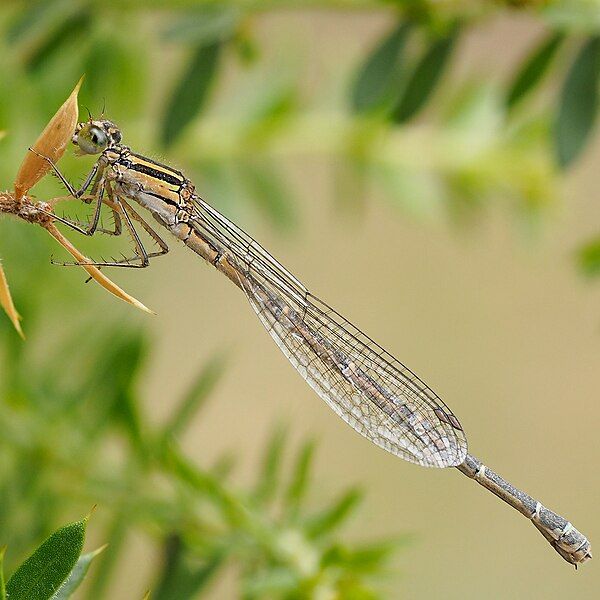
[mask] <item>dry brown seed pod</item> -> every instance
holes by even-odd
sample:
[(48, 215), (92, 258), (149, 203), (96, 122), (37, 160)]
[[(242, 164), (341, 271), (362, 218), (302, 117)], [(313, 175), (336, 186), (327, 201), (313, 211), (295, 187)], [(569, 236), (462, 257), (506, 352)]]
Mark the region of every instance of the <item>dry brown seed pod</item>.
[[(36, 141), (31, 147), (40, 154), (56, 162), (61, 158), (72, 136), (78, 121), (78, 93), (84, 77), (82, 77), (68, 98), (54, 115)], [(19, 169), (14, 185), (16, 201), (20, 201), (25, 194), (51, 169), (50, 163), (32, 152), (28, 152), (25, 157)]]
[(21, 317), (16, 310), (10, 292), (7, 280), (1, 262), (0, 265), (0, 304), (7, 314), (19, 335), (24, 339), (24, 334), (21, 327), (20, 322)]

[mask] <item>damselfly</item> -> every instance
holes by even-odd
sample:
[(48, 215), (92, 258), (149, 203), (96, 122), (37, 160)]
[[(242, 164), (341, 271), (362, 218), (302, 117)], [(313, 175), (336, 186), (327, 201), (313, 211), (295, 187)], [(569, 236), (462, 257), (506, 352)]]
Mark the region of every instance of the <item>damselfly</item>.
[[(120, 234), (124, 224), (134, 240), (135, 256), (129, 259), (97, 262), (98, 267), (147, 267), (151, 258), (168, 252), (168, 246), (154, 229), (133, 208), (132, 201), (150, 212), (157, 222), (227, 277), (244, 292), (260, 320), (286, 357), (321, 398), (354, 429), (384, 449), (406, 460), (428, 467), (456, 467), (528, 517), (564, 559), (576, 566), (592, 557), (587, 539), (566, 520), (515, 488), (467, 453), (466, 437), (459, 421), (449, 408), (421, 379), (309, 290), (250, 236), (197, 195), (192, 183), (179, 171), (133, 152), (123, 144), (120, 130), (109, 120), (91, 120), (78, 125), (72, 139), (82, 154), (100, 155), (81, 188), (76, 190), (53, 164), (55, 171), (72, 196), (96, 203), (92, 219), (86, 225), (63, 218), (59, 220), (87, 236), (99, 230), (99, 220), (103, 200), (108, 197), (115, 219), (115, 228), (107, 233)], [(147, 252), (136, 229), (136, 223), (157, 243), (158, 251)]]

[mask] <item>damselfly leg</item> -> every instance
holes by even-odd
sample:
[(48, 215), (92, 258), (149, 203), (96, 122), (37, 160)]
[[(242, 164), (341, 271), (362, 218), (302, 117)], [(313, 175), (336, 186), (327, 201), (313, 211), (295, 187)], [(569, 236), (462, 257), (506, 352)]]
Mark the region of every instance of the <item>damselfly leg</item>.
[[(126, 227), (131, 235), (134, 246), (135, 256), (130, 258), (125, 257), (123, 260), (115, 261), (92, 262), (93, 266), (143, 268), (149, 266), (151, 258), (157, 257), (169, 253), (169, 246), (136, 211), (128, 204), (126, 200), (114, 194), (110, 184), (106, 184), (106, 190), (111, 202), (119, 207), (119, 213), (123, 215)], [(133, 224), (133, 220), (137, 221), (140, 225), (159, 247), (158, 251), (150, 252), (147, 251)], [(72, 266), (77, 265), (77, 263), (60, 263), (64, 266)]]
[[(92, 220), (84, 227), (78, 222), (50, 213), (53, 218), (84, 235), (91, 236), (98, 232), (118, 236), (122, 234), (122, 217), (131, 236), (134, 246), (135, 256), (130, 258), (126, 257), (122, 260), (102, 261), (87, 263), (97, 267), (108, 267), (143, 268), (148, 267), (150, 259), (168, 253), (169, 248), (165, 241), (153, 229), (125, 200), (114, 193), (110, 182), (103, 180), (104, 164), (100, 165), (100, 160), (96, 163), (80, 189), (76, 190), (54, 163), (51, 159), (31, 149), (31, 151), (50, 163), (54, 172), (66, 188), (70, 195), (87, 203), (91, 203), (95, 200), (96, 206)], [(152, 252), (147, 251), (133, 224), (132, 219), (137, 221), (158, 246), (159, 250)], [(114, 219), (114, 230), (108, 230), (98, 226), (103, 203), (111, 208)], [(63, 262), (51, 261), (61, 266), (81, 266), (80, 262)], [(82, 196), (93, 181), (92, 193), (86, 197)], [(110, 202), (104, 202), (105, 192)]]
[(36, 150), (30, 147), (28, 150), (47, 162), (51, 167), (56, 175), (61, 181), (70, 194), (75, 198), (79, 199), (89, 187), (97, 173), (104, 168), (103, 165), (101, 169), (100, 161), (96, 162), (79, 190), (76, 190), (75, 188), (60, 171), (52, 159), (40, 153)]
[[(81, 226), (82, 224), (72, 220), (52, 214), (57, 220), (84, 235), (91, 236), (97, 231), (101, 212), (104, 191), (103, 189), (102, 178), (105, 166), (103, 162), (97, 161), (92, 168), (85, 180), (80, 189), (76, 189), (61, 172), (52, 159), (36, 151), (35, 149), (29, 148), (30, 151), (49, 163), (54, 173), (59, 179), (73, 198), (82, 200), (87, 203), (92, 203), (95, 199), (96, 203), (94, 214), (90, 222)], [(93, 180), (92, 194), (86, 199), (82, 198), (89, 187), (92, 183)], [(119, 228), (115, 225), (115, 232)], [(102, 231), (104, 234), (108, 231)]]
[[(117, 237), (122, 235), (123, 229), (122, 220), (118, 211), (103, 200), (103, 206), (110, 208), (110, 216), (112, 219), (112, 228), (106, 228), (102, 222), (102, 218), (99, 219), (99, 223), (89, 236), (98, 233)], [(85, 229), (86, 235), (92, 223), (90, 220), (84, 221), (69, 219), (63, 216), (58, 216), (54, 214), (54, 217), (61, 222), (71, 227), (75, 225), (81, 228)], [(90, 204), (98, 200), (95, 194), (87, 194), (78, 199), (87, 204)], [(71, 197), (71, 195), (63, 197), (66, 199)], [(76, 230), (81, 233), (79, 229)]]
[[(135, 256), (121, 260), (105, 261), (95, 261), (89, 264), (98, 267), (144, 268), (149, 266), (151, 258), (157, 257), (165, 254), (169, 252), (169, 248), (167, 244), (152, 228), (125, 200), (114, 193), (109, 182), (104, 187), (112, 205), (119, 208), (114, 211), (122, 216), (126, 227), (131, 236), (134, 246)], [(138, 233), (133, 224), (133, 220), (137, 221), (146, 232), (160, 248), (156, 251), (152, 252), (147, 251)], [(58, 263), (53, 260), (53, 264), (58, 264), (62, 266), (80, 266), (78, 262), (64, 263)]]
[[(169, 253), (169, 246), (151, 226), (147, 222), (144, 218), (132, 208), (124, 198), (119, 198), (120, 203), (123, 208), (133, 220), (137, 221), (147, 234), (149, 235), (159, 248), (159, 250), (153, 252), (147, 253), (147, 258), (149, 259)], [(143, 244), (140, 239), (140, 244), (143, 248)], [(132, 229), (134, 225), (131, 223)]]

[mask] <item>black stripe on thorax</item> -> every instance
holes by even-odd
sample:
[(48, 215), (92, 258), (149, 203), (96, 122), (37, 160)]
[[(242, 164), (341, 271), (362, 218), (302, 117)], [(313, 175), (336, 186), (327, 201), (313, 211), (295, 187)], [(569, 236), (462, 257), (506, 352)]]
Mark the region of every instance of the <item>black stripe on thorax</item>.
[(184, 184), (186, 180), (182, 173), (170, 167), (139, 154), (128, 152), (121, 157), (120, 163), (127, 168), (147, 175), (173, 185), (180, 186)]
[(158, 193), (156, 193), (146, 189), (144, 193), (150, 196), (152, 196), (162, 201), (167, 204), (177, 208), (179, 207), (179, 203), (175, 201), (174, 201), (169, 198)]

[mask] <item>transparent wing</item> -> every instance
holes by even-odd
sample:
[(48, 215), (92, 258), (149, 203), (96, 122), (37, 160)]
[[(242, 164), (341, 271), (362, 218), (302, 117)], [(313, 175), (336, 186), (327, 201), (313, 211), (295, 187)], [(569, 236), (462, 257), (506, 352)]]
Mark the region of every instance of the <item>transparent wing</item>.
[(230, 256), (240, 270), (242, 287), (260, 320), (286, 357), (321, 398), (354, 429), (384, 449), (404, 459), (424, 466), (441, 467), (455, 466), (462, 463), (467, 453), (466, 437), (458, 419), (439, 397), (418, 377), (334, 310), (312, 294), (251, 237), (202, 200), (198, 198), (195, 204), (197, 213), (194, 227)]

